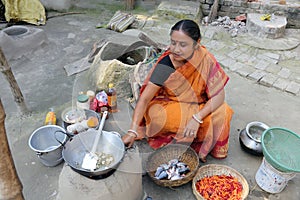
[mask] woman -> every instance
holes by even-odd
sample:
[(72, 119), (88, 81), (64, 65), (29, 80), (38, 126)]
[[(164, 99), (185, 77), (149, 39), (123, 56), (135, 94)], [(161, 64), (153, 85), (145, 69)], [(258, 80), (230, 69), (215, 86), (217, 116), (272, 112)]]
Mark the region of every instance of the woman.
[(199, 27), (193, 20), (181, 20), (173, 26), (170, 33), (171, 41), (169, 48), (158, 60), (156, 64), (151, 70), (142, 87), (140, 96), (134, 111), (132, 122), (129, 131), (121, 138), (126, 145), (131, 146), (134, 141), (146, 137), (150, 146), (155, 149), (159, 148), (169, 143), (179, 143), (190, 144), (198, 154), (201, 161), (206, 163), (206, 158), (209, 153), (216, 158), (223, 158), (227, 157), (230, 126), (230, 122), (233, 112), (231, 108), (224, 102), (225, 95), (224, 88), (229, 79), (216, 60), (213, 55), (208, 52), (205, 47), (200, 45), (201, 36)]

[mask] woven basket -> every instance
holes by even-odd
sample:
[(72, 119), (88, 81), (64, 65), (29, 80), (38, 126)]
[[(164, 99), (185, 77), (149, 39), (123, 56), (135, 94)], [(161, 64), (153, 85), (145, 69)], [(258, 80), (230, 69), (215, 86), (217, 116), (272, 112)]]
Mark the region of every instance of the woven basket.
[(203, 166), (200, 168), (199, 169), (195, 176), (194, 175), (192, 186), (193, 192), (197, 200), (205, 200), (205, 199), (196, 189), (196, 185), (197, 181), (202, 179), (202, 178), (211, 176), (216, 175), (230, 175), (238, 179), (238, 181), (242, 184), (243, 188), (242, 193), (242, 199), (246, 199), (247, 195), (248, 197), (249, 190), (249, 186), (246, 180), (239, 172), (232, 168), (225, 165), (209, 164), (204, 166)]
[[(151, 179), (157, 184), (161, 186), (168, 187), (175, 187), (180, 186), (187, 183), (192, 180), (196, 173), (198, 169), (199, 165), (199, 158), (195, 151), (190, 147), (185, 145), (175, 144), (171, 144), (154, 151), (149, 157), (146, 166), (147, 172)], [(186, 176), (181, 179), (177, 180), (159, 180), (155, 178), (155, 174), (157, 167), (161, 165), (162, 164), (166, 164), (173, 159), (177, 159), (185, 163), (189, 166), (190, 170), (190, 172), (186, 174)]]

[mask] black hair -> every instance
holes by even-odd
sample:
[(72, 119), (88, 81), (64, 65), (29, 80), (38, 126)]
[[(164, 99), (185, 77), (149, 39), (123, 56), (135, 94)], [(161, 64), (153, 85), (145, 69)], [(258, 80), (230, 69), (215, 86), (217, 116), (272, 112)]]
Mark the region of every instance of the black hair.
[(173, 32), (174, 31), (182, 31), (187, 35), (190, 37), (196, 42), (200, 39), (201, 39), (201, 36), (200, 29), (197, 23), (192, 20), (186, 19), (185, 19), (177, 22), (171, 29), (170, 36)]

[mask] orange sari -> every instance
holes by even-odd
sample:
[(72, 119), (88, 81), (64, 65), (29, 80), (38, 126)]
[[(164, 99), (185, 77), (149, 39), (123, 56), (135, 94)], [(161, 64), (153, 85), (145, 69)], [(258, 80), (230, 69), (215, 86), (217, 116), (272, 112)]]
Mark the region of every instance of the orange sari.
[[(203, 46), (196, 50), (191, 59), (182, 66), (175, 70), (164, 83), (162, 87), (151, 101), (147, 108), (144, 118), (145, 126), (144, 135), (147, 139), (150, 146), (155, 149), (159, 148), (169, 143), (177, 143), (178, 139), (183, 138), (183, 131), (188, 121), (191, 120), (193, 114), (197, 113), (204, 105), (207, 101), (223, 89), (229, 79), (214, 57)], [(205, 156), (209, 153), (216, 158), (223, 158), (227, 157), (229, 139), (230, 123), (233, 112), (231, 108), (224, 102), (220, 107), (203, 119), (203, 122), (198, 129), (197, 136), (194, 140), (189, 141), (191, 146), (197, 152)], [(147, 84), (154, 69), (158, 65), (155, 65), (151, 70), (144, 83), (141, 93)], [(167, 51), (158, 59), (158, 63), (163, 58), (171, 53)]]

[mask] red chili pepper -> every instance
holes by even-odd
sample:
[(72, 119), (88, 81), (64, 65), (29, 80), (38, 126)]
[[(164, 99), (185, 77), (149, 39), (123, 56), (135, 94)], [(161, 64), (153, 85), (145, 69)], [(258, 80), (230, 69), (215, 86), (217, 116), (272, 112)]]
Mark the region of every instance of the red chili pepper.
[(196, 189), (204, 198), (209, 200), (218, 199), (222, 199), (239, 200), (241, 199), (242, 191), (242, 184), (234, 177), (230, 175), (215, 175), (214, 176), (206, 177), (202, 178), (202, 179), (197, 181), (196, 185)]

